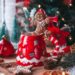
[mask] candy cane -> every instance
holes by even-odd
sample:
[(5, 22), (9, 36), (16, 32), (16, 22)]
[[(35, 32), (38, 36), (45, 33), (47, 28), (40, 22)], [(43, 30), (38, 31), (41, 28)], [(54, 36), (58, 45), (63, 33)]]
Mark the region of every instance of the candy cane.
[(59, 46), (59, 41), (52, 35), (50, 35), (49, 39), (52, 43), (52, 44), (56, 45), (55, 46), (54, 50), (50, 53), (50, 56), (52, 56), (52, 58), (57, 58), (59, 52), (60, 44)]

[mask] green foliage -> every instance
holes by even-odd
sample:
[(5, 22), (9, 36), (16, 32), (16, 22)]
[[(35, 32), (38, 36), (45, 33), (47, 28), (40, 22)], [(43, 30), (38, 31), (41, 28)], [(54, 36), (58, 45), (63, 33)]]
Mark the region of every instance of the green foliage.
[(5, 35), (5, 25), (3, 23), (3, 25), (0, 29), (0, 40), (1, 40), (3, 35)]
[(20, 35), (21, 31), (20, 32), (20, 27), (16, 18), (15, 16), (14, 21), (14, 27), (13, 25), (14, 29), (13, 31), (14, 33), (12, 37), (13, 42), (18, 42), (19, 40)]
[(71, 53), (67, 55), (66, 55), (62, 58), (64, 58), (64, 61), (60, 63), (60, 67), (61, 66), (64, 68), (69, 68), (75, 66), (75, 53)]

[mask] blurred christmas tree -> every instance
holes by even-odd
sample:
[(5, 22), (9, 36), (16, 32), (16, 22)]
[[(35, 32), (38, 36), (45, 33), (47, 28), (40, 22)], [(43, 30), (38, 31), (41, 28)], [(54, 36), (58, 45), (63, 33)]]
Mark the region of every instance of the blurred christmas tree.
[(21, 30), (16, 17), (14, 17), (14, 24), (13, 25), (14, 29), (14, 33), (12, 37), (13, 37), (13, 42), (16, 42), (16, 44), (19, 40), (20, 35), (21, 31), (19, 30)]
[(3, 35), (5, 35), (5, 22), (3, 22), (3, 25), (0, 29), (0, 40), (1, 40)]
[(68, 8), (68, 6), (64, 4), (63, 0), (31, 0), (31, 5), (38, 4), (40, 4), (45, 11), (46, 11), (47, 15), (52, 16), (53, 14), (54, 16), (58, 8), (59, 13), (60, 12), (62, 16), (63, 17), (68, 20), (69, 18), (70, 20), (70, 14)]
[(7, 36), (7, 39), (10, 40), (9, 35), (9, 33), (6, 26), (5, 22), (3, 22), (3, 24), (0, 30), (0, 41), (4, 35)]
[[(25, 21), (23, 22), (24, 24), (23, 25), (25, 26), (24, 30), (28, 32), (28, 31), (32, 31), (36, 29), (33, 27), (34, 28), (29, 27), (29, 23), (30, 25), (29, 20), (29, 19), (33, 19), (34, 16), (36, 11), (37, 11), (39, 4), (41, 7), (42, 8), (43, 8), (49, 17), (50, 16), (56, 16), (57, 14), (59, 21), (58, 19), (58, 24), (59, 28), (61, 28), (65, 27), (66, 23), (68, 26), (67, 30), (70, 32), (70, 33), (73, 39), (74, 40), (74, 38), (75, 36), (73, 35), (75, 30), (75, 26), (73, 30), (72, 28), (73, 28), (70, 24), (69, 26), (71, 19), (73, 20), (74, 19), (72, 15), (71, 8), (72, 7), (74, 7), (74, 3), (73, 6), (69, 6), (72, 4), (69, 4), (71, 3), (67, 4), (64, 2), (67, 0), (24, 0), (25, 4), (24, 8), (25, 7), (26, 8), (22, 11), (24, 11), (25, 17)], [(69, 37), (68, 36), (68, 41), (67, 39), (69, 45), (72, 45), (70, 44), (75, 42), (71, 40), (69, 40)], [(68, 0), (67, 1), (67, 3), (68, 3)]]

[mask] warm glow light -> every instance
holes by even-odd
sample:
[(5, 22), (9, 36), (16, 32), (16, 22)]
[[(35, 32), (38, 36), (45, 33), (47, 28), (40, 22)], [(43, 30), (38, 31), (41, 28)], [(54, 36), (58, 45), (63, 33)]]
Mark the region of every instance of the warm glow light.
[(40, 8), (41, 6), (39, 3), (38, 7)]
[(70, 35), (69, 39), (72, 40), (72, 37)]
[(64, 18), (62, 18), (62, 21), (64, 21)]
[(0, 75), (6, 75), (4, 73), (0, 73)]
[(69, 25), (65, 24), (64, 24), (65, 27)]
[(58, 14), (61, 12), (57, 11), (55, 12)]
[(72, 6), (72, 4), (69, 4), (69, 6)]

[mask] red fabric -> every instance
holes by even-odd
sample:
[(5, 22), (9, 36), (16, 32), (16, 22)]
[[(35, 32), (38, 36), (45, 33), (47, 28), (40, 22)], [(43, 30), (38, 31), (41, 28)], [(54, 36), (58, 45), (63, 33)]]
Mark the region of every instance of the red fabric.
[(15, 50), (11, 43), (4, 38), (2, 39), (2, 43), (0, 43), (0, 48), (1, 52), (0, 55), (5, 57), (8, 56), (13, 55), (15, 51)]
[(50, 23), (47, 28), (48, 30), (55, 34), (60, 34), (60, 29), (59, 28), (54, 26), (53, 23)]

